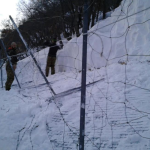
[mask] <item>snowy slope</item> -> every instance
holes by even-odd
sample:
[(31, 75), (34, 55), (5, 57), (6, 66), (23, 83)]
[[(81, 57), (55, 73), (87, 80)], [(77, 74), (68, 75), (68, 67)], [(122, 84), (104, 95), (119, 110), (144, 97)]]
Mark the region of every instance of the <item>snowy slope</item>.
[[(88, 61), (88, 68), (98, 68), (106, 65), (106, 63), (112, 63), (111, 59), (114, 61), (118, 61), (118, 59), (113, 59), (117, 57), (122, 57), (121, 59), (125, 60), (128, 58), (123, 56), (132, 55), (148, 55), (150, 51), (148, 48), (150, 47), (150, 26), (149, 19), (150, 9), (148, 9), (150, 6), (150, 2), (147, 0), (124, 0), (121, 4), (121, 6), (116, 9), (111, 15), (111, 17), (109, 17), (105, 20), (98, 22), (93, 28), (89, 30), (88, 35)], [(58, 63), (58, 70), (72, 70), (76, 68), (81, 71), (81, 61), (77, 60), (81, 60), (82, 46), (82, 36), (78, 37), (80, 38), (75, 38), (70, 41), (58, 55), (59, 56)], [(145, 57), (138, 56), (140, 57), (129, 57), (129, 59), (135, 60), (140, 59), (145, 60)], [(65, 57), (62, 56), (69, 56), (77, 59), (71, 59), (71, 57), (67, 63)], [(65, 65), (70, 67), (59, 67), (59, 65), (64, 64), (65, 61)], [(109, 60), (109, 62), (106, 61)]]
[[(149, 40), (150, 34), (150, 7), (150, 0), (123, 0), (120, 7), (115, 10), (110, 17), (105, 20), (98, 22), (94, 27), (89, 30), (88, 35), (87, 84), (86, 110), (85, 141), (85, 150), (146, 150), (150, 149), (150, 105), (149, 101), (150, 97), (150, 59), (149, 50), (150, 44)], [(22, 88), (18, 88), (16, 80), (12, 85), (12, 89), (8, 92), (4, 88), (0, 88), (0, 150), (74, 150), (79, 149), (79, 126), (80, 104), (80, 95), (81, 77), (82, 40), (82, 35), (78, 38), (74, 38), (65, 45), (63, 49), (58, 52), (56, 66), (57, 74), (48, 77), (49, 82), (58, 96), (54, 98), (50, 90), (46, 85), (36, 66), (30, 57), (18, 62), (16, 73)], [(44, 73), (48, 51), (48, 47), (39, 52), (34, 54)], [(65, 95), (61, 95), (62, 92), (67, 91), (76, 88), (72, 94)], [(3, 68), (3, 79), (5, 84), (6, 78), (5, 65)], [(94, 84), (90, 84), (95, 81), (99, 81)]]

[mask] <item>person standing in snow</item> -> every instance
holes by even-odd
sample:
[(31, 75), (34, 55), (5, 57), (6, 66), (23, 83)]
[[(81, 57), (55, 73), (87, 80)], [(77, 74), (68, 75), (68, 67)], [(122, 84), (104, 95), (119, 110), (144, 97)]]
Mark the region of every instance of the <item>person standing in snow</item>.
[(49, 69), (51, 66), (51, 75), (55, 74), (55, 68), (56, 54), (59, 48), (56, 44), (56, 39), (53, 39), (52, 42), (53, 43), (46, 46), (50, 46), (49, 51), (47, 58), (46, 71), (45, 72), (47, 78), (49, 74)]
[[(14, 70), (15, 71), (17, 63), (18, 60), (16, 54), (18, 53), (16, 52), (17, 44), (14, 42), (12, 42), (10, 47), (8, 48), (7, 53), (9, 57), (10, 55), (11, 59), (10, 60), (12, 64), (12, 66)], [(5, 84), (5, 88), (8, 92), (11, 88), (11, 86), (14, 80), (14, 74), (12, 69), (10, 65), (8, 60), (7, 59), (6, 66), (7, 80)]]

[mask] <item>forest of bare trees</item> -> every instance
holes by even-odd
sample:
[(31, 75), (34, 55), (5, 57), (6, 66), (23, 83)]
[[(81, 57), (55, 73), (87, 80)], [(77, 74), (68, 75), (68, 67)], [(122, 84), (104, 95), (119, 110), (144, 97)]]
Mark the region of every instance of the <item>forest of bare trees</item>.
[[(44, 46), (45, 41), (51, 41), (51, 39), (56, 38), (60, 40), (62, 35), (63, 36), (69, 40), (72, 35), (74, 35), (79, 36), (81, 33), (83, 25), (83, 18), (84, 0), (30, 0), (28, 3), (24, 0), (20, 0), (18, 4), (18, 9), (20, 13), (24, 16), (22, 19), (17, 22), (19, 28), (29, 47), (34, 48), (32, 47)], [(102, 16), (102, 20), (106, 18), (106, 13), (110, 11), (112, 11), (117, 7), (118, 7), (121, 1), (122, 0), (88, 0), (88, 5), (89, 5), (88, 9), (89, 21), (89, 28), (93, 26), (100, 19), (100, 15)], [(1, 36), (7, 48), (12, 41), (13, 41), (17, 42), (19, 46), (23, 49), (24, 49), (21, 43), (21, 41), (16, 31), (13, 27), (10, 21), (9, 20), (3, 22), (3, 28)]]

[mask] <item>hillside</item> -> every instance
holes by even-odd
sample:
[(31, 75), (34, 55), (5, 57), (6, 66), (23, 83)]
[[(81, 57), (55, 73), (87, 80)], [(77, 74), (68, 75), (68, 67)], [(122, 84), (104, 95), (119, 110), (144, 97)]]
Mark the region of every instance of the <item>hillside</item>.
[[(100, 21), (92, 28), (88, 32), (87, 84), (86, 107), (85, 142), (85, 150), (146, 150), (150, 149), (150, 105), (149, 101), (150, 95), (150, 54), (150, 16), (150, 0), (123, 0), (120, 6), (107, 19)], [(9, 93), (4, 88), (0, 88), (0, 140), (0, 150), (74, 150), (79, 149), (79, 131), (80, 103), (81, 69), (82, 47), (82, 36), (69, 41), (57, 54), (56, 69), (57, 73), (47, 78), (57, 95), (53, 97), (52, 93), (45, 83), (31, 57), (29, 57), (18, 62), (16, 73), (21, 86), (20, 90), (15, 80)], [(34, 54), (44, 73), (47, 57), (48, 47)], [(5, 64), (3, 67), (3, 84), (6, 80)]]

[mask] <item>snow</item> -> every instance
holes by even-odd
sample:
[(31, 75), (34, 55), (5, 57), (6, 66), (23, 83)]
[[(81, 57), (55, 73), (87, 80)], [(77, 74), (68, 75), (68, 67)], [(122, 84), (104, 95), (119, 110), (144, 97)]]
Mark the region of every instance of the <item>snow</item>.
[[(56, 70), (56, 75), (51, 75), (47, 78), (57, 95), (54, 98), (52, 93), (39, 72), (34, 62), (31, 57), (26, 58), (18, 62), (16, 73), (21, 86), (20, 90), (15, 79), (10, 91), (5, 91), (5, 88), (0, 88), (0, 150), (74, 150), (79, 149), (79, 133), (80, 111), (81, 107), (86, 109), (85, 124), (85, 150), (146, 150), (150, 149), (150, 105), (149, 101), (150, 95), (150, 59), (149, 55), (150, 51), (150, 24), (149, 19), (150, 9), (146, 9), (150, 6), (150, 0), (127, 0), (123, 0), (120, 6), (107, 19), (100, 21), (92, 28), (88, 32), (87, 73), (86, 106), (80, 104), (81, 94), (80, 90), (81, 82), (82, 36), (73, 38), (57, 53)], [(48, 47), (34, 54), (43, 72), (45, 71)], [(2, 69), (3, 71), (3, 84), (6, 80), (5, 64)]]

